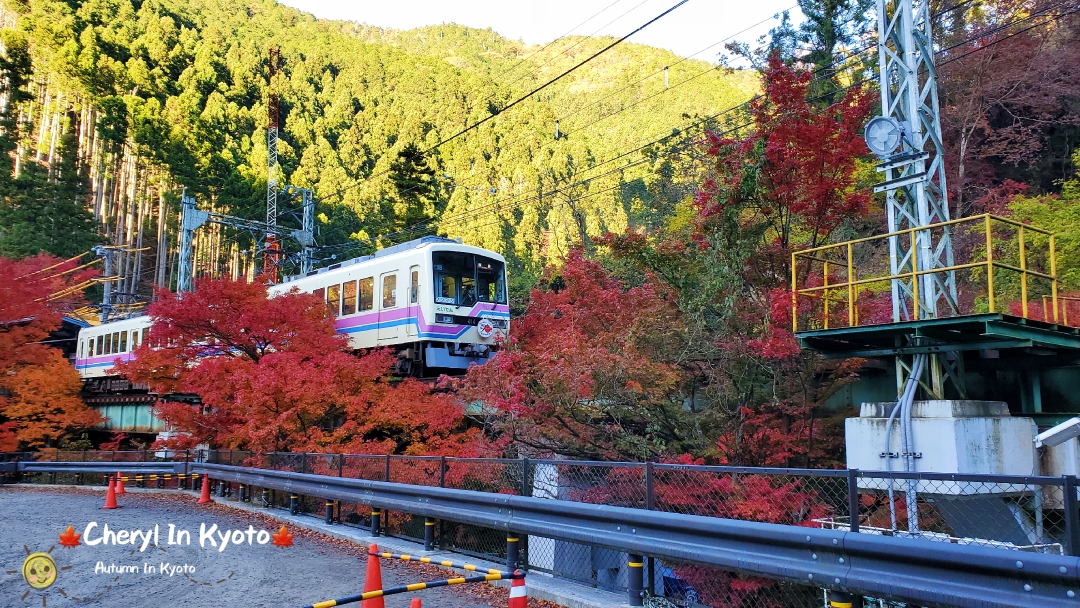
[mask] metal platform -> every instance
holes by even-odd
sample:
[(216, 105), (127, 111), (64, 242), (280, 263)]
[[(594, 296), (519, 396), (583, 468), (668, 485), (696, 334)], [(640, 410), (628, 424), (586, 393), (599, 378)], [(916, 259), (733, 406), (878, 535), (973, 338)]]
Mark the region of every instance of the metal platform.
[(952, 317), (886, 324), (802, 331), (795, 334), (803, 348), (819, 352), (827, 358), (869, 358), (928, 353), (995, 350), (1000, 351), (1011, 351), (1017, 354), (1042, 356), (1067, 355), (1080, 357), (1080, 328), (1050, 323), (999, 313), (986, 313)]

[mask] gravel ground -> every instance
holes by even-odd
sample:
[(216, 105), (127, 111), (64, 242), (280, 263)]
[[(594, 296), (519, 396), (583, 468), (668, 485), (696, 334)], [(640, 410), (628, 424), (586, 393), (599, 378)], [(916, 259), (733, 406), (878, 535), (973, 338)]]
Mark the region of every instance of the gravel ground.
[[(291, 530), (294, 546), (282, 548), (269, 542), (260, 546), (256, 535), (248, 546), (247, 528), (276, 534), (281, 524), (269, 518), (247, 514), (219, 505), (197, 506), (191, 496), (129, 493), (120, 498), (121, 510), (102, 510), (104, 491), (86, 488), (39, 488), (7, 485), (0, 488), (0, 606), (137, 606), (142, 607), (299, 606), (362, 592), (366, 558), (358, 546), (304, 530)], [(420, 597), (427, 608), (506, 606), (505, 594), (486, 586), (472, 585), (385, 597), (386, 608), (406, 607), (412, 597)], [(160, 546), (148, 545), (144, 552), (132, 544), (62, 547), (59, 536), (70, 525), (81, 535), (90, 521), (99, 524), (81, 541), (101, 539), (104, 524), (113, 530), (151, 529), (158, 525)], [(50, 552), (59, 570), (56, 582), (44, 590), (31, 589), (20, 573), (28, 552)], [(447, 577), (445, 571), (428, 566), (382, 562), (382, 579), (385, 587)], [(245, 532), (242, 545), (227, 544), (223, 552), (209, 544), (200, 546), (200, 524)], [(191, 545), (168, 545), (168, 524), (191, 533)], [(100, 566), (135, 566), (136, 573), (94, 572)], [(163, 562), (178, 568), (172, 575), (161, 571)], [(149, 565), (158, 571), (144, 571)]]

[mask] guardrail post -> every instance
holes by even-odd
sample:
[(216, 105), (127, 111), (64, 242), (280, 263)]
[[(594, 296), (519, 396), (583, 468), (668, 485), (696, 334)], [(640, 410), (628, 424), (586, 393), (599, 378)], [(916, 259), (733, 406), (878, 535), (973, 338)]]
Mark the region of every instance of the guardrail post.
[(379, 537), (381, 532), (380, 527), (380, 521), (381, 513), (379, 509), (373, 507), (371, 513), (371, 537)]
[(290, 515), (297, 515), (299, 512), (299, 496), (296, 494), (290, 494)]
[(507, 570), (511, 572), (517, 569), (517, 565), (519, 560), (519, 538), (513, 531), (507, 531), (507, 554), (506, 558)]
[(1063, 504), (1066, 532), (1066, 554), (1076, 556), (1080, 550), (1080, 512), (1078, 512), (1077, 489), (1077, 478), (1073, 476), (1063, 476)]
[(434, 550), (434, 544), (436, 520), (430, 517), (425, 517), (424, 546), (425, 551), (430, 551)]
[(334, 505), (336, 501), (328, 499), (325, 504), (325, 509), (324, 524), (333, 524), (333, 519)]
[(643, 593), (643, 556), (635, 554), (628, 554), (628, 602), (630, 606), (644, 606)]
[[(855, 604), (853, 603), (855, 598), (851, 594), (840, 591), (829, 591), (829, 608), (852, 608)], [(861, 603), (857, 605), (861, 608)]]
[(389, 482), (391, 475), (391, 455), (387, 454), (385, 458), (385, 464), (384, 481)]
[(271, 490), (267, 488), (262, 488), (262, 499), (264, 508), (269, 508), (271, 504)]

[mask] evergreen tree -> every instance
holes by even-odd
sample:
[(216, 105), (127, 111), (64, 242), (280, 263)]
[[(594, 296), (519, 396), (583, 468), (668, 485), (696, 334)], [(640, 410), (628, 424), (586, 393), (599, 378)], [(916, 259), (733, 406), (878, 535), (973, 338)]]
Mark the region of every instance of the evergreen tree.
[(42, 164), (26, 160), (18, 178), (13, 181), (4, 202), (0, 207), (0, 255), (17, 258), (29, 257), (44, 252), (66, 259), (87, 251), (102, 241), (85, 201), (89, 188), (86, 178), (77, 172), (75, 154), (75, 135), (69, 132), (64, 137), (57, 153), (58, 159), (50, 177), (50, 170)]
[(437, 194), (437, 185), (435, 173), (423, 151), (415, 143), (410, 143), (400, 150), (390, 169), (391, 180), (396, 192), (397, 205), (395, 205), (395, 228), (399, 229), (403, 227), (430, 220), (440, 210), (436, 204)]

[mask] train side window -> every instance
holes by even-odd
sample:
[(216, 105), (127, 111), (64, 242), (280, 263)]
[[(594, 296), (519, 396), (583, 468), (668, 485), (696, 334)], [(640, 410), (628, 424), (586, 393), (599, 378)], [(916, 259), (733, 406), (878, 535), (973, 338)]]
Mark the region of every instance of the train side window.
[(357, 285), (356, 281), (348, 281), (342, 285), (342, 315), (350, 315), (356, 313), (357, 293)]
[(139, 345), (139, 330), (131, 330), (131, 350), (134, 351)]
[(128, 352), (128, 331), (125, 331), (120, 333), (119, 337), (120, 339), (119, 345), (120, 344), (118, 352), (124, 353)]
[(312, 292), (317, 298), (321, 300), (325, 300), (325, 290), (324, 288), (321, 288), (317, 289)]
[(103, 348), (105, 336), (100, 334), (96, 339), (97, 343), (96, 349), (95, 351), (98, 356), (102, 355), (106, 353)]
[(78, 341), (76, 358), (79, 359), (84, 358), (84, 354), (85, 342), (81, 340)]
[(104, 354), (108, 355), (113, 353), (113, 347), (112, 334), (106, 334), (105, 339), (105, 352)]
[(327, 302), (330, 307), (332, 315), (336, 317), (341, 314), (341, 285), (334, 284), (328, 287), (327, 290)]
[(149, 328), (143, 328), (141, 331), (141, 338), (140, 343), (145, 343), (149, 330)]
[(374, 294), (374, 277), (369, 277), (359, 280), (359, 297), (360, 311), (373, 310)]
[(413, 304), (417, 303), (419, 283), (418, 278), (418, 271), (414, 270), (411, 273), (410, 298), (410, 303)]
[(115, 354), (121, 352), (120, 347), (120, 332), (113, 332), (113, 343), (112, 354)]
[(89, 337), (87, 340), (87, 350), (86, 348), (87, 357), (94, 357), (94, 345), (95, 341), (93, 337)]
[(384, 309), (396, 307), (396, 274), (384, 276), (383, 285), (383, 297), (382, 308)]

